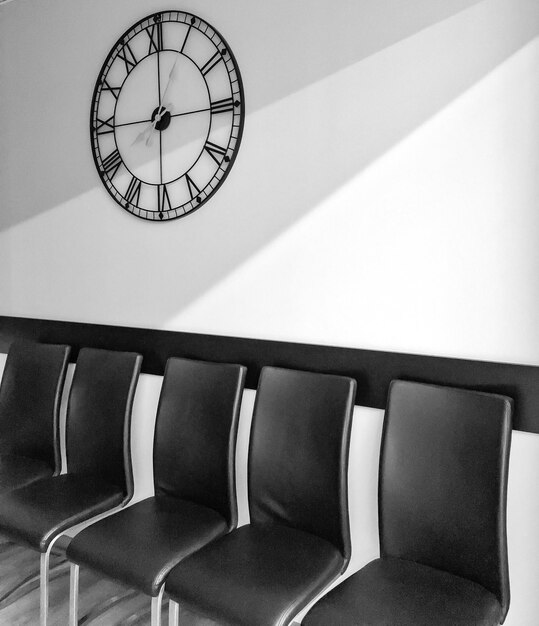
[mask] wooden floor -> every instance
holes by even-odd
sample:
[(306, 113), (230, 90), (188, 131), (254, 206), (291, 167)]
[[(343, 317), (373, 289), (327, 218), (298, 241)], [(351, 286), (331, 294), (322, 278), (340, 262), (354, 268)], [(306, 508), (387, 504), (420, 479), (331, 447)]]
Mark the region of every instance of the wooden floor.
[[(39, 626), (39, 553), (16, 545), (0, 548), (0, 626)], [(150, 624), (150, 597), (132, 592), (124, 601), (120, 598), (131, 591), (127, 588), (102, 578), (82, 567), (80, 571), (79, 616), (79, 624), (86, 626), (145, 626)], [(69, 566), (58, 557), (52, 557), (51, 563), (50, 599), (49, 626), (68, 626), (69, 577)], [(181, 626), (215, 626), (215, 622), (197, 617), (184, 610), (181, 615)], [(163, 626), (168, 625), (168, 607), (165, 605), (163, 613)], [(26, 579), (26, 584), (20, 585)]]

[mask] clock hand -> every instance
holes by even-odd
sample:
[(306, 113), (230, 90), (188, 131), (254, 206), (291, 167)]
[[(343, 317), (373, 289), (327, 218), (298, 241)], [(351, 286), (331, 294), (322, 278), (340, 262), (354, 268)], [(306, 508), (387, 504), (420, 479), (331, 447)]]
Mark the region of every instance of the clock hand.
[(155, 124), (154, 126), (149, 128), (148, 131), (147, 138), (146, 136), (145, 144), (146, 146), (150, 146), (152, 143), (152, 141), (155, 129)]
[(145, 141), (146, 145), (151, 145), (149, 140), (153, 133), (156, 128), (157, 123), (158, 123), (166, 112), (171, 112), (173, 107), (171, 103), (166, 103), (168, 104), (161, 105), (153, 121), (139, 133), (131, 145), (134, 145), (143, 141)]
[(178, 55), (169, 73), (169, 78), (161, 99), (160, 98), (160, 103), (164, 101), (169, 88), (172, 82), (173, 82), (175, 69), (177, 64), (180, 57)]
[(154, 133), (157, 124), (168, 111), (172, 110), (172, 106), (169, 102), (168, 104), (160, 106), (158, 111), (154, 120), (146, 130), (147, 134), (146, 140), (145, 142), (147, 146), (151, 145)]
[(161, 119), (165, 112), (172, 110), (172, 105), (169, 103), (165, 104), (161, 104), (164, 100), (170, 86), (173, 81), (175, 69), (179, 59), (178, 55), (169, 73), (168, 81), (160, 101), (158, 111), (155, 118), (148, 127), (143, 130), (135, 139), (132, 145), (144, 141), (147, 146), (151, 145), (152, 138), (157, 124)]
[(155, 125), (157, 122), (157, 118), (153, 121), (139, 133), (131, 145), (134, 145), (143, 141), (147, 141), (148, 138), (155, 129)]

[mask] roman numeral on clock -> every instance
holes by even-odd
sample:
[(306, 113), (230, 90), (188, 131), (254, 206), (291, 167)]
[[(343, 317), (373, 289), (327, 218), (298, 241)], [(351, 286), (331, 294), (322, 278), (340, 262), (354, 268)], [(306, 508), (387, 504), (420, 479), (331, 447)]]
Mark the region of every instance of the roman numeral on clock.
[(113, 126), (114, 115), (109, 118), (105, 120), (101, 120), (97, 117), (96, 124), (96, 131), (97, 135), (101, 135), (115, 132), (114, 131), (114, 124)]
[(163, 48), (163, 27), (162, 22), (159, 21), (151, 26), (152, 27), (147, 28), (147, 32), (150, 39), (149, 48), (148, 54), (152, 54), (152, 52), (160, 52)]
[(109, 178), (113, 178), (117, 172), (122, 163), (122, 159), (118, 150), (116, 148), (102, 163), (103, 169)]
[(141, 187), (141, 182), (137, 177), (133, 176), (125, 195), (125, 199), (132, 204), (138, 205), (140, 199)]
[(104, 79), (102, 85), (102, 90), (105, 91), (109, 91), (114, 97), (117, 100), (119, 96), (120, 88), (121, 87), (114, 87), (110, 86), (110, 85), (106, 79)]
[(223, 156), (225, 161), (230, 160), (225, 157), (226, 153), (226, 149), (214, 143), (207, 141), (204, 147), (206, 151), (219, 166), (223, 160)]
[(206, 63), (203, 67), (200, 68), (201, 73), (205, 76), (207, 74), (222, 60), (222, 58), (219, 51), (217, 51)]
[(122, 59), (125, 63), (126, 73), (129, 74), (132, 69), (136, 66), (137, 60), (128, 42), (126, 42), (123, 47), (118, 53), (118, 58)]
[(186, 45), (189, 36), (196, 20), (194, 17), (192, 17), (186, 34), (181, 48), (179, 53), (183, 53), (183, 51)]
[(195, 197), (197, 197), (200, 192), (200, 190), (194, 182), (189, 176), (188, 174), (185, 174), (185, 177), (189, 193), (192, 201)]
[(226, 113), (227, 112), (233, 111), (234, 107), (238, 107), (240, 103), (237, 99), (235, 102), (231, 96), (229, 98), (218, 100), (210, 103), (210, 110), (212, 114)]
[(157, 186), (158, 200), (158, 206), (159, 216), (162, 220), (163, 212), (172, 210), (172, 208), (167, 188), (165, 184), (161, 184)]

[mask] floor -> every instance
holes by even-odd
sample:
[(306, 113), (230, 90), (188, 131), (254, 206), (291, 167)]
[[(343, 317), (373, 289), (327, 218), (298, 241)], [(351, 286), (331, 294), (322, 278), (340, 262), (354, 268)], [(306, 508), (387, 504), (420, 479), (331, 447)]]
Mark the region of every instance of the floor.
[[(0, 547), (0, 626), (39, 626), (39, 554), (32, 550), (14, 545)], [(104, 579), (81, 567), (79, 589), (79, 626), (145, 626), (150, 624), (150, 600), (148, 596), (136, 593), (116, 583)], [(69, 566), (58, 557), (51, 558), (49, 626), (68, 626), (69, 577)], [(184, 610), (181, 615), (181, 626), (215, 626), (214, 622), (196, 617)], [(168, 609), (165, 605), (163, 613), (163, 626), (168, 625)]]

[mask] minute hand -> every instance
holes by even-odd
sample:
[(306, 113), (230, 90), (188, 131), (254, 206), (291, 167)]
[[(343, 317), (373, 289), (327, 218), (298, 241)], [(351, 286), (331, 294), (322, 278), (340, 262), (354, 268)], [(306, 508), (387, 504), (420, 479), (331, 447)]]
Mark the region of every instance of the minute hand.
[(161, 108), (161, 104), (165, 99), (166, 95), (171, 84), (173, 82), (175, 69), (179, 59), (179, 55), (175, 61), (169, 73), (169, 76), (168, 81), (162, 96), (159, 103), (159, 104)]
[(156, 117), (135, 139), (134, 144), (144, 141), (148, 146), (151, 142), (151, 139), (157, 123), (161, 119), (161, 115), (164, 113), (163, 108), (170, 111), (173, 105), (169, 104), (163, 105), (164, 100), (170, 86), (173, 81), (175, 69), (180, 56), (178, 56), (175, 61), (169, 73), (168, 81), (162, 96), (160, 98), (158, 112)]

